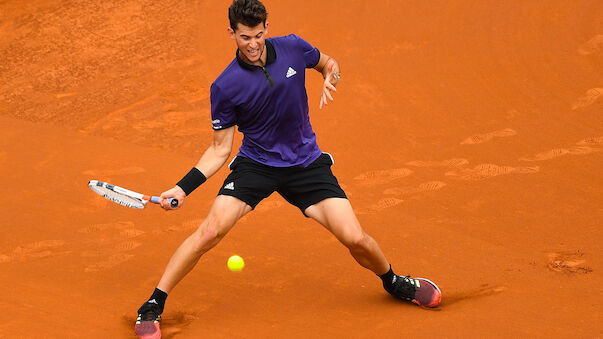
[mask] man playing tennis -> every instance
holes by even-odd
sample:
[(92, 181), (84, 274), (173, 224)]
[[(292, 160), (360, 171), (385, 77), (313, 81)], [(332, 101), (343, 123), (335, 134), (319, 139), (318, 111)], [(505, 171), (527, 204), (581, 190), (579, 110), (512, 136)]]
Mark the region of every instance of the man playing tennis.
[(262, 3), (256, 0), (234, 0), (229, 9), (230, 26), (228, 30), (237, 47), (236, 56), (211, 86), (211, 111), (214, 134), (213, 141), (195, 166), (176, 186), (161, 194), (163, 208), (172, 209), (167, 199), (176, 198), (182, 207), (185, 197), (223, 166), (231, 153), (236, 125), (244, 137), (238, 153), (229, 166), (231, 170), (207, 216), (197, 230), (185, 240), (172, 256), (153, 294), (138, 310), (137, 334), (146, 338), (158, 337), (160, 317), (168, 294), (185, 275), (192, 270), (202, 255), (215, 246), (241, 217), (253, 210), (260, 201), (276, 191), (290, 203), (298, 207), (305, 216), (315, 220), (326, 228), (346, 247), (357, 262), (380, 277), (385, 290), (395, 297), (426, 307), (437, 307), (441, 301), (441, 292), (435, 284), (426, 279), (396, 276), (376, 241), (363, 231), (345, 194), (331, 170), (333, 158), (319, 149), (309, 119), (308, 101), (305, 85), (305, 68), (313, 68), (322, 74), (324, 81), (319, 108), (327, 104), (340, 81), (340, 67), (337, 61), (295, 35), (267, 38), (268, 28), (267, 13)]

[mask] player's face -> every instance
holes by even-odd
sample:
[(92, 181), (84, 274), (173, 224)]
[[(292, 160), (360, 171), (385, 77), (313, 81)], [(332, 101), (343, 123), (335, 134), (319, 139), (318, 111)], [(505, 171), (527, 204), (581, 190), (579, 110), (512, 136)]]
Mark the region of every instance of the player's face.
[(232, 39), (234, 39), (240, 52), (240, 56), (245, 60), (254, 65), (264, 65), (266, 59), (265, 50), (265, 40), (267, 32), (268, 23), (261, 23), (254, 27), (248, 27), (238, 22), (236, 31), (234, 31), (229, 27), (229, 32)]

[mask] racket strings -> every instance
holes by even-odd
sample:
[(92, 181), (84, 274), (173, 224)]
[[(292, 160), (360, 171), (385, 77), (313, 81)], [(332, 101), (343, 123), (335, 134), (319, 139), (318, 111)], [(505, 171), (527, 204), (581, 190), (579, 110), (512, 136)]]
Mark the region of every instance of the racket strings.
[(120, 204), (127, 207), (137, 208), (141, 209), (144, 208), (144, 204), (139, 200), (114, 191), (102, 186), (90, 186), (91, 189), (102, 196), (110, 200)]

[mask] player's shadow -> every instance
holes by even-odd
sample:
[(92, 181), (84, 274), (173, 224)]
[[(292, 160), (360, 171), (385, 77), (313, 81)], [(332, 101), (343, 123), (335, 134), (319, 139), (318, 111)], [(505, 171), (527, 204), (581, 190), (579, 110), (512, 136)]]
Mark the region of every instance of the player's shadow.
[[(175, 311), (177, 312), (169, 312), (166, 317), (162, 317), (161, 326), (161, 331), (162, 339), (168, 339), (175, 338), (179, 334), (187, 327), (197, 318), (194, 314), (181, 312)], [(136, 319), (135, 317), (128, 315), (123, 315), (122, 323), (132, 335), (133, 338), (137, 338), (134, 332), (134, 326)]]

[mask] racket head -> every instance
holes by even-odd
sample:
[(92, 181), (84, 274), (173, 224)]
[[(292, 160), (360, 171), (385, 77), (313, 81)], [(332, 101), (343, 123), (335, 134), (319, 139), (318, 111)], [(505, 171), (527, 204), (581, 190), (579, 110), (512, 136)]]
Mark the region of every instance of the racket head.
[(89, 188), (93, 191), (100, 195), (109, 200), (127, 207), (141, 209), (145, 207), (147, 201), (128, 195), (129, 191), (117, 186), (104, 182), (96, 180), (90, 180), (88, 184)]

